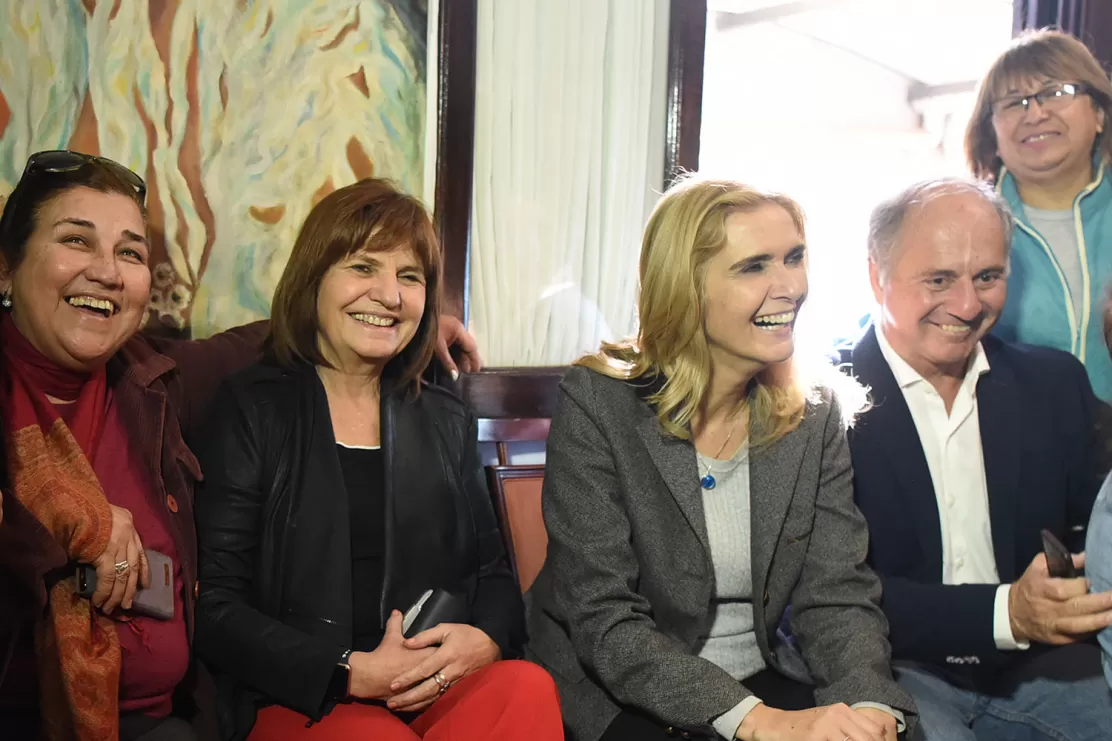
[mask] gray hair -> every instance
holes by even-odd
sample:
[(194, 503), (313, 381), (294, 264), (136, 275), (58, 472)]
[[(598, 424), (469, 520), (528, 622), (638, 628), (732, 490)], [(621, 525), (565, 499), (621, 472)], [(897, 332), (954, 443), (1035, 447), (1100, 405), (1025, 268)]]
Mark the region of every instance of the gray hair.
[(912, 185), (896, 196), (879, 204), (872, 212), (867, 244), (869, 260), (877, 266), (882, 282), (886, 282), (891, 264), (891, 259), (905, 220), (912, 211), (923, 206), (936, 197), (958, 193), (970, 193), (978, 195), (991, 205), (999, 218), (1005, 235), (1005, 254), (1010, 256), (1015, 220), (1007, 203), (996, 191), (991, 184), (978, 180), (959, 177), (946, 177), (921, 181)]

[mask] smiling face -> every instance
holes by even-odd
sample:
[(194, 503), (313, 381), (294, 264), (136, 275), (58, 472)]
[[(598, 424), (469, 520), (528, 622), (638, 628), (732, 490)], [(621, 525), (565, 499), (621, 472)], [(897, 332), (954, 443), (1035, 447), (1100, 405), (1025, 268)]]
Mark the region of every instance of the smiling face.
[(330, 267), (323, 277), (317, 297), (317, 307), (319, 328), (318, 341), (322, 355), (333, 367), (349, 373), (361, 373), (371, 370), (379, 371), (403, 350), (415, 336), (424, 313), (426, 297), (426, 281), (422, 265), (410, 247), (380, 251), (360, 250)]
[(1055, 84), (1051, 79), (1037, 79), (1013, 83), (997, 103), (992, 122), (999, 158), (1021, 183), (1051, 184), (1067, 179), (1089, 179), (1094, 144), (1104, 125), (1104, 113), (1088, 94), (1078, 94), (1063, 105), (1058, 101), (1042, 104), (1032, 99), (1027, 110), (1007, 104), (1023, 97), (1033, 95)]
[(89, 371), (101, 366), (138, 330), (150, 297), (150, 277), (145, 224), (137, 202), (121, 194), (104, 192), (77, 186), (61, 193), (41, 206), (19, 264), (13, 272), (0, 265), (0, 292), (11, 290), (12, 320), (23, 335), (46, 357), (64, 368)]
[(787, 210), (773, 202), (749, 211), (735, 212), (726, 217), (726, 244), (707, 263), (705, 269), (705, 329), (713, 363), (718, 370), (729, 368), (745, 378), (767, 366), (790, 359), (794, 351), (793, 329), (797, 313), (807, 294), (806, 255), (803, 238)]
[(883, 280), (877, 264), (870, 262), (870, 275), (875, 298), (882, 308), (881, 327), (892, 348), (922, 376), (929, 380), (940, 375), (961, 377), (977, 344), (997, 321), (1006, 299), (1006, 240), (1000, 217), (984, 198), (974, 193), (960, 192), (938, 195), (912, 210), (906, 217), (889, 258), (888, 270)]

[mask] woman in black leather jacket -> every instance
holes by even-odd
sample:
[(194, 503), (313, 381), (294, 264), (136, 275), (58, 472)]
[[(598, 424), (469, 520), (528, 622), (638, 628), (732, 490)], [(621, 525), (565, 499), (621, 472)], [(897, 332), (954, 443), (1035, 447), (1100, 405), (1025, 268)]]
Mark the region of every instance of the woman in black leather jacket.
[[(313, 209), (299, 235), (275, 294), (267, 359), (227, 381), (196, 449), (206, 477), (196, 496), (200, 561), (196, 646), (217, 677), (223, 735), (230, 739), (369, 738), (380, 739), (558, 739), (562, 730), (554, 684), (543, 670), (522, 661), (497, 661), (520, 656), (524, 637), (521, 595), (508, 567), (477, 453), (475, 420), (460, 399), (419, 379), (434, 354), (441, 263), (432, 225), (419, 202), (380, 180), (367, 180), (331, 193)], [(436, 588), (454, 596), (455, 609), (446, 621), (405, 639), (401, 611)]]

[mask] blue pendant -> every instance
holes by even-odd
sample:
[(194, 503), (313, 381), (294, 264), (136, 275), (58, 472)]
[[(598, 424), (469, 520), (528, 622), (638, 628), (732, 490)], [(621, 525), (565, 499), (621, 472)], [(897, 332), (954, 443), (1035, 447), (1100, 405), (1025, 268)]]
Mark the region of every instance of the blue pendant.
[(714, 489), (716, 485), (716, 480), (709, 472), (700, 481), (701, 485), (703, 489), (708, 490)]

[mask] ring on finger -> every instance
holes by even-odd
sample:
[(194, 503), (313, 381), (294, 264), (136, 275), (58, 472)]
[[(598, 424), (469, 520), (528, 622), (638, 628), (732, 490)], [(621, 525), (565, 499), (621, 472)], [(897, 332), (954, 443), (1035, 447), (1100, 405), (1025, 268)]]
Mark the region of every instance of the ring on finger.
[(451, 682), (446, 679), (442, 673), (438, 671), (432, 677), (439, 687), (439, 693), (442, 694), (446, 692), (451, 685)]
[(127, 572), (130, 568), (130, 564), (127, 560), (123, 560), (123, 561), (115, 563), (114, 566), (116, 576), (121, 576)]

